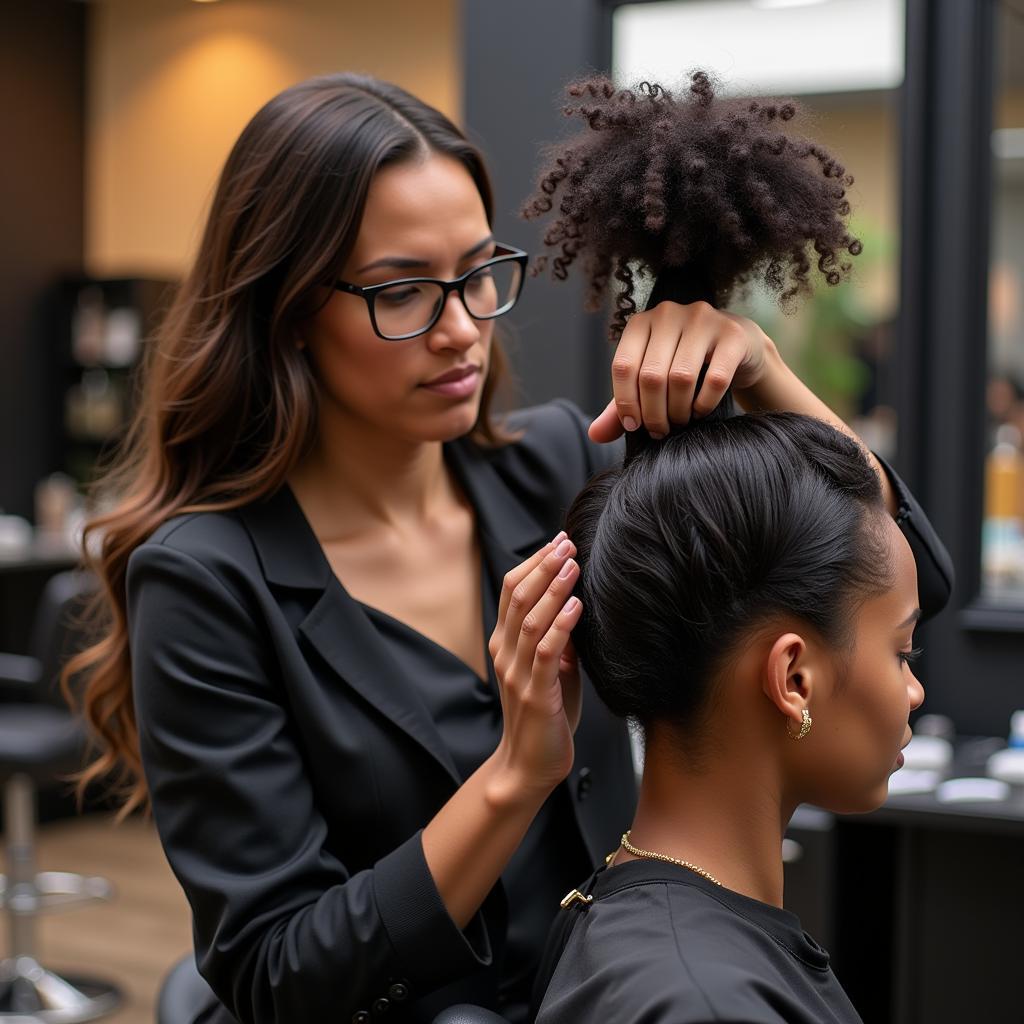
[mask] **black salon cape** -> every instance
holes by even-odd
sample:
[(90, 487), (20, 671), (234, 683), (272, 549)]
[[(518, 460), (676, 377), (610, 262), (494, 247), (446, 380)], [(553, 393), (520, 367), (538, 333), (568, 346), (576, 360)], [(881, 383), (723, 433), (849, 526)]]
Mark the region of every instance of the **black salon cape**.
[(828, 954), (803, 931), (796, 915), (723, 888), (683, 867), (650, 860), (638, 860), (600, 871), (583, 890), (594, 899), (588, 906), (579, 900), (559, 912), (569, 920), (564, 948), (541, 1005), (535, 1024), (863, 1024), (830, 968)]

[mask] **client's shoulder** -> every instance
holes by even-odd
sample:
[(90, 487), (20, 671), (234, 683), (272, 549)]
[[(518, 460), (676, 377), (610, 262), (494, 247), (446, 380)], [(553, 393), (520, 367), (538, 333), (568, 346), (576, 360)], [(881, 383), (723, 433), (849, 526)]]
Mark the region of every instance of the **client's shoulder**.
[(570, 1021), (592, 1020), (684, 1024), (697, 1024), (717, 1019), (699, 981), (701, 955), (699, 950), (682, 950), (675, 937), (678, 900), (669, 881), (647, 878), (628, 878), (622, 867), (602, 875), (592, 903), (586, 909), (563, 911), (579, 915), (551, 979), (536, 1024), (559, 1024)]
[[(685, 869), (649, 861), (634, 861), (600, 874), (593, 891), (594, 901), (584, 910), (566, 911), (579, 914), (547, 990), (536, 1024), (549, 1024), (588, 1019), (655, 1024), (704, 1024), (710, 1021), (778, 1022), (782, 1020), (765, 997), (766, 988), (779, 991), (788, 1003), (789, 975), (807, 966), (787, 967), (795, 952), (779, 947), (779, 939), (748, 909), (756, 902), (719, 887)], [(823, 954), (823, 970), (827, 972), (827, 955)]]

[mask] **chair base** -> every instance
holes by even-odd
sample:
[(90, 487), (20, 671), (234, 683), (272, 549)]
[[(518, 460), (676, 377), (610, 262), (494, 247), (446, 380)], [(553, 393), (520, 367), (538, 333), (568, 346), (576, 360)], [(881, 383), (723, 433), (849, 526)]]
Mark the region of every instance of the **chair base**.
[(100, 901), (111, 901), (114, 895), (113, 885), (105, 879), (97, 876), (83, 876), (75, 873), (48, 871), (35, 874), (32, 885), (22, 887), (20, 891), (8, 886), (6, 875), (0, 874), (0, 908), (16, 913), (27, 914), (67, 909)]
[(45, 969), (35, 960), (29, 957), (0, 959), (0, 1024), (77, 1024), (97, 1019), (115, 1010), (122, 1003), (122, 994), (117, 986), (98, 979), (74, 975), (61, 976)]

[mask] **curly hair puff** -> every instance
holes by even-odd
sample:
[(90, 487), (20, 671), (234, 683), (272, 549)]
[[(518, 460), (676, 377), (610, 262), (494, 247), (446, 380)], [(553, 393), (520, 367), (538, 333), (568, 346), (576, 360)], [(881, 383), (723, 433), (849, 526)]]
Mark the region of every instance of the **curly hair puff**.
[[(643, 82), (635, 89), (619, 89), (601, 75), (570, 84), (565, 116), (582, 118), (588, 126), (581, 134), (549, 149), (550, 163), (522, 212), (527, 219), (545, 216), (557, 205), (557, 217), (542, 239), (554, 253), (550, 262), (553, 277), (562, 281), (579, 257), (588, 280), (587, 309), (599, 309), (611, 278), (621, 284), (609, 333), (615, 341), (635, 308), (635, 272), (654, 273), (658, 280), (648, 305), (663, 298), (725, 305), (738, 286), (759, 279), (787, 309), (795, 297), (811, 291), (812, 247), (818, 269), (830, 286), (840, 283), (852, 267), (844, 254), (859, 255), (862, 243), (850, 235), (844, 222), (851, 209), (845, 193), (854, 180), (823, 147), (782, 129), (799, 111), (791, 101), (726, 99), (716, 96), (714, 82), (706, 72), (694, 71), (688, 92), (679, 98), (658, 84)], [(550, 261), (542, 256), (533, 271), (540, 273)]]

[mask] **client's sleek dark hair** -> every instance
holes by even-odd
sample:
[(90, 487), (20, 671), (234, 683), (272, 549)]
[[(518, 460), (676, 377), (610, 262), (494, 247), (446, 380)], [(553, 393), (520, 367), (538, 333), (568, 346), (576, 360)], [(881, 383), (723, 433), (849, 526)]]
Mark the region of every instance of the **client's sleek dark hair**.
[(617, 716), (631, 717), (647, 728), (653, 721), (668, 721), (685, 731), (697, 725), (709, 699), (712, 681), (743, 640), (776, 616), (792, 616), (811, 627), (823, 641), (841, 648), (851, 641), (851, 615), (860, 601), (886, 588), (892, 580), (878, 518), (886, 513), (879, 481), (860, 446), (830, 426), (807, 416), (780, 412), (731, 417), (713, 414), (628, 458), (624, 466), (597, 476), (578, 496), (569, 513), (566, 527), (577, 548), (581, 575), (576, 591), (585, 608), (573, 636), (577, 651), (601, 698)]

